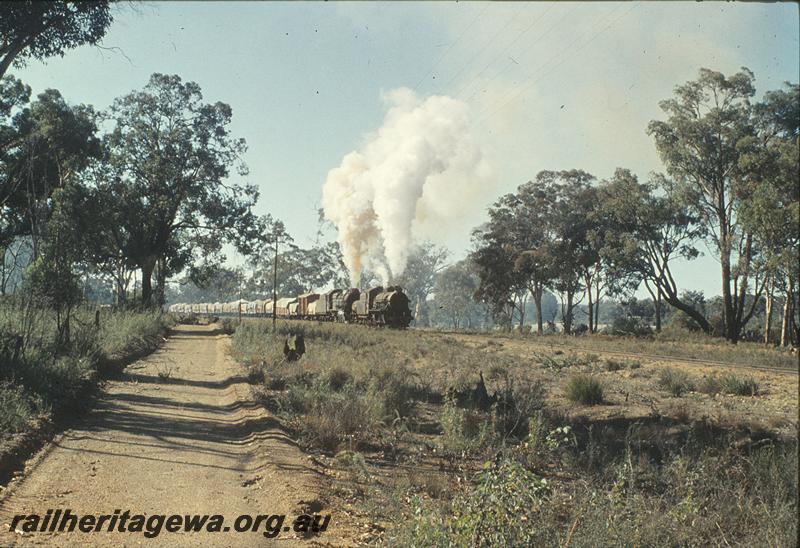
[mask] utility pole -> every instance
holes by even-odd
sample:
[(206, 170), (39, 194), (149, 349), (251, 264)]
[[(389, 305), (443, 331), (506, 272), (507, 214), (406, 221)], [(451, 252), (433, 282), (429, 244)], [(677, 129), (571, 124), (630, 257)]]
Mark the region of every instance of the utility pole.
[(237, 305), (238, 311), (238, 322), (241, 326), (242, 318), (242, 313), (241, 309), (242, 303), (242, 286), (240, 281), (239, 288), (239, 296)]
[(274, 238), (275, 240), (273, 274), (273, 285), (272, 320), (273, 333), (276, 333), (276, 307), (277, 291), (276, 293), (277, 285), (277, 271), (278, 249), (278, 242), (281, 225), (276, 225)]

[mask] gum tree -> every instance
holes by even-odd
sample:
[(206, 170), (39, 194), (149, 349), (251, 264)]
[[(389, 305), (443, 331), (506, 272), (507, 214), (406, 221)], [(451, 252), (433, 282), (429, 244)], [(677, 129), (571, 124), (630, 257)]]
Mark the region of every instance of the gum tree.
[[(120, 216), (131, 223), (126, 227), (129, 261), (141, 268), (142, 300), (146, 306), (155, 304), (153, 297), (152, 279), (155, 274), (161, 300), (166, 278), (188, 267), (207, 270), (223, 261), (221, 250), (225, 241), (234, 244), (242, 253), (249, 254), (255, 250), (264, 231), (263, 222), (250, 211), (258, 196), (256, 186), (229, 182), (232, 169), (242, 178), (248, 174), (241, 157), (246, 149), (245, 141), (230, 136), (231, 106), (220, 102), (204, 103), (200, 88), (195, 82), (183, 82), (179, 76), (155, 73), (142, 91), (135, 91), (115, 101), (108, 114), (116, 126), (107, 137), (108, 163), (118, 200), (116, 207), (137, 214)], [(100, 191), (107, 182), (100, 181), (97, 187)]]
[(85, 44), (96, 44), (102, 39), (113, 19), (108, 1), (88, 1), (75, 2), (26, 0), (0, 2), (0, 79), (11, 66), (23, 66), (28, 59), (42, 60), (54, 56), (63, 56), (66, 50)]
[(674, 195), (699, 218), (720, 262), (725, 337), (732, 342), (737, 342), (752, 312), (746, 310), (748, 292), (758, 299), (763, 289), (763, 279), (759, 280), (752, 266), (756, 252), (752, 231), (739, 222), (742, 191), (746, 184), (747, 172), (740, 163), (743, 152), (741, 145), (756, 135), (752, 117), (751, 99), (755, 93), (753, 73), (744, 67), (741, 72), (728, 77), (721, 73), (701, 68), (698, 79), (676, 87), (674, 97), (659, 103), (668, 119), (651, 121), (648, 128), (669, 174), (675, 180)]

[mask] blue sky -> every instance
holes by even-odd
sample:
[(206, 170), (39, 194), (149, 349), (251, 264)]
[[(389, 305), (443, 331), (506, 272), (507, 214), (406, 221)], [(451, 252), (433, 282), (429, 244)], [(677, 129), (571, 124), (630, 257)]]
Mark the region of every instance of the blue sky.
[[(82, 47), (56, 58), (12, 71), (37, 93), (49, 87), (58, 88), (70, 102), (106, 107), (117, 97), (144, 85), (152, 72), (174, 73), (199, 83), (207, 100), (228, 102), (234, 111), (233, 133), (248, 141), (249, 180), (261, 187), (260, 211), (282, 218), (299, 244), (308, 246), (315, 238), (322, 186), (329, 171), (381, 126), (387, 108), (383, 95), (404, 86), (424, 97), (440, 93), (468, 103), (472, 123), (471, 132), (492, 167), (492, 179), (463, 214), (433, 231), (438, 241), (450, 247), (456, 260), (468, 250), (470, 230), (481, 221), (487, 204), (546, 169), (582, 168), (604, 179), (618, 166), (628, 167), (640, 176), (663, 169), (645, 128), (650, 120), (662, 116), (657, 102), (670, 96), (675, 86), (695, 77), (702, 66), (731, 74), (744, 65), (755, 72), (758, 94), (799, 79), (798, 10), (796, 3), (522, 3), (446, 2), (403, 3), (156, 2), (121, 6), (103, 44), (113, 50)], [(676, 269), (680, 286), (719, 294), (717, 262), (707, 256)]]

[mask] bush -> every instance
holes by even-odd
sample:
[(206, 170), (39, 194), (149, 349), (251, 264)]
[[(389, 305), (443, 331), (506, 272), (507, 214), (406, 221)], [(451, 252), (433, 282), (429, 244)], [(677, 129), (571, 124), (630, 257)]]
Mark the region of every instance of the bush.
[(369, 371), (367, 392), (379, 403), (382, 415), (380, 419), (384, 421), (390, 421), (398, 417), (407, 417), (412, 413), (414, 405), (413, 395), (415, 391), (415, 386), (407, 381), (413, 376), (411, 372), (402, 367), (393, 367), (385, 366)]
[(722, 391), (722, 386), (719, 377), (715, 375), (711, 375), (703, 378), (700, 382), (697, 387), (697, 391), (703, 393), (710, 395), (714, 395)]
[(613, 320), (609, 330), (612, 335), (621, 336), (647, 336), (652, 334), (652, 330), (649, 325), (640, 318), (626, 317), (618, 317)]
[(477, 484), (469, 491), (452, 502), (452, 516), (444, 519), (424, 506), (421, 499), (414, 498), (414, 517), (401, 532), (398, 544), (412, 546), (542, 546), (543, 536), (550, 534), (536, 526), (538, 514), (550, 496), (551, 490), (547, 480), (538, 476), (513, 459), (505, 458), (496, 464), (487, 463), (478, 477)]
[(321, 376), (323, 383), (326, 383), (330, 389), (337, 392), (342, 390), (345, 385), (353, 382), (353, 377), (351, 373), (339, 366), (335, 366), (323, 371), (322, 376)]
[[(37, 309), (22, 302), (6, 301), (0, 305), (0, 333), (3, 339), (14, 341), (13, 349), (0, 347), (2, 365), (0, 372), (0, 438), (24, 429), (31, 419), (64, 405), (74, 405), (83, 389), (91, 384), (96, 370), (104, 364), (142, 354), (157, 347), (169, 322), (166, 316), (156, 313), (142, 313), (122, 312), (101, 314), (100, 330), (95, 327), (95, 310), (91, 308), (80, 308), (75, 311), (70, 324), (70, 341), (66, 343), (51, 311)], [(17, 343), (20, 339), (24, 344), (18, 349)]]
[(315, 396), (311, 407), (305, 415), (300, 418), (302, 432), (311, 442), (328, 451), (334, 451), (346, 442), (352, 447), (358, 447), (359, 442), (367, 438), (370, 432), (376, 425), (376, 418), (377, 414), (374, 403), (353, 389), (353, 385), (347, 385), (342, 391), (323, 398)]
[(659, 376), (658, 385), (662, 388), (666, 390), (674, 396), (679, 397), (684, 393), (694, 389), (694, 385), (689, 375), (685, 371), (667, 368), (662, 370)]
[(0, 433), (15, 432), (23, 431), (30, 420), (43, 411), (43, 405), (41, 399), (27, 393), (22, 386), (13, 384), (10, 382), (2, 382), (0, 385)]
[(603, 389), (602, 385), (597, 379), (590, 375), (584, 374), (577, 374), (570, 377), (567, 382), (565, 389), (565, 395), (568, 400), (574, 403), (579, 403), (583, 405), (595, 405), (603, 402)]
[(683, 311), (677, 310), (669, 320), (668, 327), (678, 330), (684, 330), (692, 332), (702, 332), (702, 328), (696, 321)]
[(620, 359), (607, 358), (604, 362), (604, 369), (610, 372), (617, 371), (623, 369), (637, 369), (641, 367), (641, 362), (634, 360)]
[(440, 423), (443, 429), (442, 444), (445, 450), (457, 454), (465, 454), (474, 452), (487, 445), (491, 439), (491, 426), (486, 414), (474, 409), (461, 409), (452, 399), (448, 399), (442, 407), (440, 415)]
[(725, 393), (743, 396), (756, 396), (759, 392), (759, 385), (752, 377), (736, 377), (738, 376), (728, 374), (721, 377), (720, 382), (722, 389)]
[(543, 385), (539, 382), (525, 383), (515, 383), (507, 376), (505, 386), (497, 394), (498, 398), (492, 409), (493, 429), (496, 436), (504, 439), (510, 435), (520, 439), (527, 436), (530, 419), (544, 407), (545, 394)]

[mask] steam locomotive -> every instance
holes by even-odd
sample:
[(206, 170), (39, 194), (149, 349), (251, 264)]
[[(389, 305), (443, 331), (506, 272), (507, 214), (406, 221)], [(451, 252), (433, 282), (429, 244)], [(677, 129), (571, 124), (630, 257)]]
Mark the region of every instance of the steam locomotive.
[(215, 315), (238, 315), (258, 317), (272, 317), (274, 311), (276, 318), (283, 319), (308, 320), (366, 324), (404, 329), (408, 326), (413, 318), (410, 309), (410, 301), (400, 286), (377, 286), (362, 292), (355, 288), (347, 289), (334, 289), (324, 293), (307, 293), (294, 297), (282, 298), (275, 301), (269, 300), (240, 300), (224, 303), (197, 303), (193, 304), (181, 303), (173, 304), (168, 307), (169, 312)]

